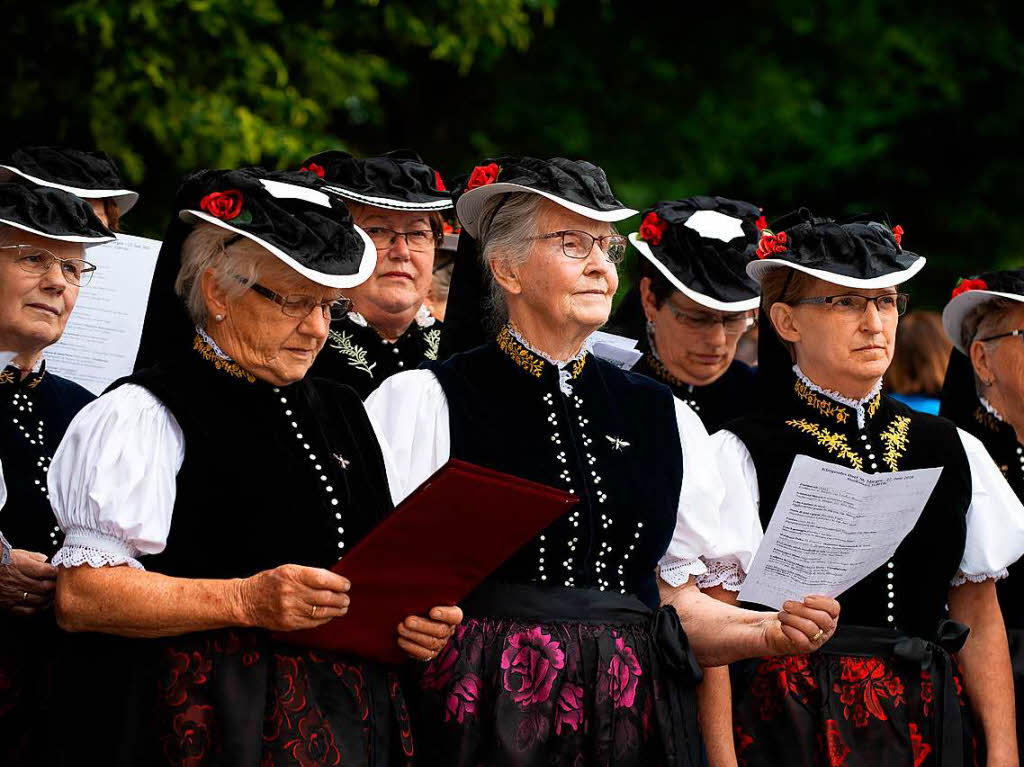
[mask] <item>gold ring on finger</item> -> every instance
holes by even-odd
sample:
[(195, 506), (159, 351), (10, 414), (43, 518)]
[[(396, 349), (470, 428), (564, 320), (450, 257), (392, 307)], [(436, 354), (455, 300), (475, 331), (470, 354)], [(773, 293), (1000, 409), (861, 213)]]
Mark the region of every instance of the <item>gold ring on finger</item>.
[(318, 605), (313, 605), (311, 609), (311, 618), (315, 618), (318, 607)]
[(819, 629), (817, 633), (811, 638), (811, 641), (816, 643), (824, 636), (825, 632), (823, 629)]
[(30, 592), (26, 591), (25, 591), (22, 598), (22, 602), (27, 602), (28, 597)]

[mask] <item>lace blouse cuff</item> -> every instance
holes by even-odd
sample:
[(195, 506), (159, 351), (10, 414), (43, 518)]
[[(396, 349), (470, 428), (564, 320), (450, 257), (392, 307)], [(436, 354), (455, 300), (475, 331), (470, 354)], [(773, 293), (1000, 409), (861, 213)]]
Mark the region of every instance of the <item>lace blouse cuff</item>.
[(659, 572), (661, 579), (671, 586), (676, 587), (683, 585), (690, 577), (695, 575), (699, 576), (706, 572), (706, 565), (697, 557), (692, 560), (685, 560), (663, 561), (660, 565)]
[(1008, 570), (1004, 568), (998, 571), (990, 573), (970, 574), (959, 571), (956, 576), (951, 582), (951, 587), (956, 587), (962, 585), (968, 581), (976, 583), (982, 582), (989, 579), (996, 581), (1000, 580), (1008, 576)]
[(696, 584), (702, 590), (720, 586), (729, 591), (738, 592), (741, 588), (745, 575), (738, 562), (731, 560), (705, 560), (707, 572), (697, 577)]
[(143, 566), (136, 558), (140, 552), (126, 541), (98, 531), (72, 527), (68, 530), (63, 546), (52, 559), (53, 566), (74, 567), (86, 564), (92, 567), (127, 565), (135, 569), (145, 570)]

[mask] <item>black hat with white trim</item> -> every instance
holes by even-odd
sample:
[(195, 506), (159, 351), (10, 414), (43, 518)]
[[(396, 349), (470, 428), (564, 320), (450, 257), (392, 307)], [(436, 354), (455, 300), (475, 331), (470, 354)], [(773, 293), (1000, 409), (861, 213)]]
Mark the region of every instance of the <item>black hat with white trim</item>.
[(87, 247), (111, 241), (115, 237), (101, 222), (89, 204), (77, 196), (59, 189), (44, 187), (31, 187), (15, 183), (0, 183), (0, 224), (51, 239), (82, 244)]
[(745, 266), (755, 257), (762, 218), (760, 208), (749, 203), (718, 197), (698, 196), (679, 200), (659, 202), (644, 211), (640, 231), (629, 235), (629, 240), (646, 259), (679, 291), (702, 306), (725, 312), (748, 311), (759, 307), (759, 283), (745, 272)]
[(851, 288), (868, 289), (892, 287), (908, 280), (925, 266), (926, 259), (901, 247), (902, 227), (890, 227), (884, 215), (862, 215), (840, 221), (814, 216), (805, 207), (774, 222), (771, 230), (765, 229), (761, 233), (755, 259), (746, 266), (747, 273), (759, 282), (764, 274), (773, 269), (786, 267), (797, 270), (831, 283)]
[(458, 218), (463, 228), (474, 238), (479, 237), (481, 215), (488, 200), (503, 194), (522, 192), (538, 194), (571, 211), (596, 221), (617, 222), (636, 215), (637, 211), (626, 207), (615, 197), (601, 168), (589, 162), (555, 158), (546, 160), (529, 157), (503, 157), (485, 160), (474, 168), (470, 175), (460, 180), (454, 193)]
[(947, 335), (957, 349), (964, 354), (968, 354), (969, 340), (963, 337), (964, 321), (973, 309), (982, 304), (999, 299), (1003, 299), (1024, 303), (1024, 268), (984, 273), (968, 278), (961, 278), (953, 290), (951, 299), (944, 309), (942, 315), (944, 329)]
[(451, 194), (447, 191), (439, 173), (423, 162), (419, 155), (409, 150), (396, 150), (377, 157), (357, 158), (346, 152), (332, 150), (322, 152), (307, 159), (299, 170), (321, 177), (325, 182), (327, 191), (356, 202), (387, 209), (413, 211), (439, 211), (453, 208)]
[(6, 161), (0, 164), (0, 181), (10, 181), (22, 179), (40, 186), (59, 189), (85, 199), (98, 199), (113, 198), (121, 215), (127, 213), (135, 204), (139, 197), (138, 193), (124, 188), (117, 166), (109, 155), (100, 151), (92, 152), (62, 147), (31, 147), (15, 150)]

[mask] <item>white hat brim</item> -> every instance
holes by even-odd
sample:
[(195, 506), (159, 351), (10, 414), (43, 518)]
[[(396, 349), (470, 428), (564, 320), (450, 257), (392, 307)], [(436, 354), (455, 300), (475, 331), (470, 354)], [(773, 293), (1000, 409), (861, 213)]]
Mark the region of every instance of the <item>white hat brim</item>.
[(334, 185), (326, 185), (325, 190), (347, 199), (367, 205), (391, 210), (408, 211), (419, 211), (428, 212), (452, 209), (455, 205), (449, 200), (444, 200), (425, 202), (420, 203), (395, 200), (388, 198), (365, 195)]
[(638, 251), (675, 287), (686, 296), (701, 305), (714, 310), (726, 312), (742, 312), (758, 308), (761, 298), (757, 295), (750, 299), (732, 302), (725, 302), (703, 294), (687, 286), (681, 281), (663, 264), (655, 257), (648, 243), (641, 239), (637, 231), (628, 236), (629, 240)]
[(116, 239), (114, 236), (106, 236), (90, 237), (75, 235), (55, 235), (6, 219), (0, 218), (0, 224), (9, 226), (49, 239), (66, 242), (79, 243), (86, 245), (86, 247), (103, 244)]
[(575, 213), (593, 220), (604, 222), (617, 222), (635, 216), (639, 211), (627, 208), (621, 208), (608, 211), (600, 211), (559, 197), (553, 194), (518, 184), (502, 182), (497, 182), (474, 188), (461, 195), (456, 205), (456, 213), (463, 228), (476, 240), (479, 236), (479, 219), (487, 201), (493, 197), (502, 194), (521, 192), (537, 194)]
[(892, 287), (900, 284), (908, 280), (920, 271), (926, 265), (926, 259), (919, 255), (916, 261), (907, 269), (868, 279), (863, 279), (851, 277), (808, 267), (785, 260), (768, 258), (752, 261), (746, 265), (747, 274), (760, 283), (764, 274), (773, 269), (782, 268), (791, 268), (805, 273), (827, 282), (851, 288), (868, 289), (874, 289)]
[(42, 179), (26, 173), (13, 166), (0, 165), (0, 181), (9, 180), (13, 175), (17, 175), (40, 186), (58, 189), (70, 193), (83, 199), (98, 199), (113, 198), (118, 207), (119, 214), (124, 215), (135, 205), (139, 197), (139, 193), (125, 189), (87, 189), (70, 186)]
[(943, 327), (949, 339), (959, 351), (969, 356), (969, 349), (963, 347), (961, 340), (963, 322), (967, 315), (976, 307), (991, 300), (1002, 298), (1024, 303), (1024, 296), (1017, 294), (986, 290), (967, 290), (951, 300), (942, 311)]
[(335, 275), (318, 272), (303, 265), (279, 248), (253, 234), (233, 226), (223, 220), (198, 210), (186, 209), (179, 212), (179, 218), (186, 223), (193, 223), (199, 221), (210, 223), (249, 239), (264, 248), (288, 266), (304, 277), (320, 285), (332, 288), (350, 288), (361, 284), (367, 280), (376, 268), (377, 258), (377, 250), (369, 236), (359, 226), (353, 226), (365, 246), (357, 272), (349, 275)]

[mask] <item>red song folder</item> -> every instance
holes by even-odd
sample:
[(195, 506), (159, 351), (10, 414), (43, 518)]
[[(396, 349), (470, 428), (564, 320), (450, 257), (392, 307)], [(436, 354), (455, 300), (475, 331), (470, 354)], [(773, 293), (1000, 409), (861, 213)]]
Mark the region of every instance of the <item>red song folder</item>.
[(397, 625), (408, 615), (426, 615), (433, 606), (457, 604), (508, 558), (579, 501), (576, 496), (551, 487), (452, 459), (423, 483), (331, 569), (352, 581), (349, 613), (314, 629), (275, 633), (281, 641), (340, 652), (387, 663), (400, 663), (407, 657), (397, 645)]

